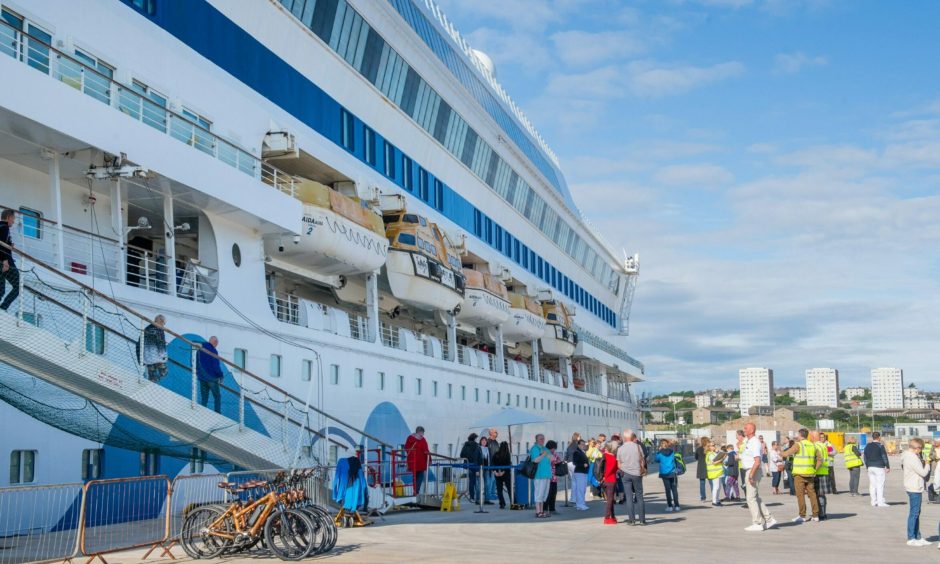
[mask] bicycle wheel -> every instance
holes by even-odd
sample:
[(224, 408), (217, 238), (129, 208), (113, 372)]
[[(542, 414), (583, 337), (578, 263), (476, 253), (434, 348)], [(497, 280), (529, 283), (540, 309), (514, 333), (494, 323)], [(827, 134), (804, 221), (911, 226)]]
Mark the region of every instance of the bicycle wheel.
[(328, 552), (334, 548), (338, 539), (338, 531), (332, 515), (328, 511), (322, 507), (311, 503), (304, 508), (318, 515), (320, 522), (325, 529), (325, 541), (323, 545), (319, 547), (319, 553), (323, 553)]
[(266, 520), (264, 528), (264, 535), (267, 546), (278, 558), (288, 561), (299, 560), (308, 557), (316, 546), (315, 539), (315, 526), (310, 517), (303, 512), (292, 509), (284, 509), (274, 513)]
[(227, 533), (229, 528), (227, 519), (216, 525), (212, 526), (213, 522), (217, 521), (224, 513), (220, 508), (207, 506), (191, 511), (187, 516), (181, 528), (180, 537), (180, 543), (185, 553), (195, 559), (209, 559), (217, 557), (228, 548), (232, 540), (212, 533), (222, 532)]
[(313, 540), (315, 545), (310, 555), (323, 553), (327, 551), (327, 547), (330, 540), (331, 533), (328, 526), (324, 522), (322, 516), (319, 512), (312, 510), (308, 507), (297, 507), (296, 509), (305, 513), (311, 520), (314, 526), (314, 535)]

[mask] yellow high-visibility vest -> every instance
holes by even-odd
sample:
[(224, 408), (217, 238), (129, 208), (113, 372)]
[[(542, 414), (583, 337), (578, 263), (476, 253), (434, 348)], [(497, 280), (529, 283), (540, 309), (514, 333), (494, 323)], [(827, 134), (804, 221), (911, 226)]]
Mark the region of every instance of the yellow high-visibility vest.
[(853, 448), (856, 445), (852, 444), (847, 444), (844, 448), (843, 455), (844, 453), (844, 461), (846, 469), (850, 469), (862, 466), (863, 462), (860, 457), (855, 454)]
[(746, 440), (741, 442), (737, 443), (736, 447), (738, 458), (737, 464), (739, 469), (743, 469), (743, 455), (744, 449), (746, 445)]
[(825, 444), (821, 442), (813, 443), (820, 454), (821, 462), (820, 467), (816, 470), (815, 474), (818, 476), (825, 476), (829, 475), (829, 469), (828, 460), (829, 462), (828, 450)]
[(706, 456), (706, 465), (707, 479), (712, 480), (720, 478), (722, 476), (724, 469), (723, 464), (719, 461), (715, 461), (718, 455), (717, 451)]
[(809, 441), (804, 439), (799, 442), (799, 451), (793, 456), (792, 473), (799, 476), (813, 476), (816, 472), (815, 466), (816, 456), (816, 447)]

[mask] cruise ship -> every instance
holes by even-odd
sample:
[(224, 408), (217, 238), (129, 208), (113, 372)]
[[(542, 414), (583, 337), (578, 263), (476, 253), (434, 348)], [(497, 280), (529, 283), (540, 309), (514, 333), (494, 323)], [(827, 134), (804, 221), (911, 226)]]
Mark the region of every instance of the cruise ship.
[[(614, 250), (579, 212), (553, 151), (498, 82), (491, 58), (471, 48), (432, 0), (1, 0), (0, 30), (0, 207), (17, 211), (13, 239), (24, 289), (1, 320), (0, 367), (0, 452), (10, 468), (1, 485), (47, 484), (155, 474), (177, 475), (262, 465), (274, 457), (257, 460), (196, 439), (192, 428), (219, 435), (232, 423), (278, 441), (279, 406), (304, 413), (313, 432), (298, 439), (298, 454), (328, 465), (372, 441), (399, 446), (416, 426), (423, 426), (432, 452), (455, 457), (476, 420), (508, 407), (538, 415), (546, 422), (513, 428), (511, 448), (523, 453), (541, 431), (564, 446), (574, 430), (588, 435), (640, 424), (630, 385), (643, 377), (644, 366), (626, 352), (626, 333), (639, 259)], [(80, 340), (82, 362), (138, 360), (142, 320), (165, 316), (169, 345), (168, 376), (156, 384), (142, 378), (135, 398), (110, 371), (98, 367), (96, 387), (68, 375), (82, 363), (17, 352), (32, 345), (65, 351)], [(220, 415), (200, 405), (190, 387), (191, 345), (217, 336), (225, 374)], [(14, 343), (15, 331), (30, 330), (29, 342)]]

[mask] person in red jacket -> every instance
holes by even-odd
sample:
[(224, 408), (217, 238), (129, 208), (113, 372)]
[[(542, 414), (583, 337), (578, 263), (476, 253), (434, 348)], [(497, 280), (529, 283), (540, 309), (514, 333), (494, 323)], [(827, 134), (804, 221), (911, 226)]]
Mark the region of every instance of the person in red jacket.
[(617, 521), (614, 512), (614, 499), (616, 484), (618, 480), (618, 466), (617, 459), (615, 454), (619, 446), (619, 442), (612, 440), (606, 444), (603, 456), (604, 464), (604, 477), (603, 490), (605, 495), (606, 509), (604, 523), (606, 525), (616, 525)]
[(415, 495), (419, 494), (428, 468), (429, 456), (429, 447), (424, 435), (425, 430), (422, 426), (418, 426), (413, 434), (409, 435), (404, 445), (407, 453), (407, 466), (409, 470), (413, 475)]

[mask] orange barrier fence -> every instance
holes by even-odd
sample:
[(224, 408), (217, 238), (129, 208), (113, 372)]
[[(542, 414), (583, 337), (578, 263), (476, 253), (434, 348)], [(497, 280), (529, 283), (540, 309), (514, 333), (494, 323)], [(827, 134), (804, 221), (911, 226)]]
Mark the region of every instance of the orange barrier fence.
[(77, 554), (80, 534), (85, 491), (82, 483), (44, 486), (24, 486), (0, 488), (0, 564), (17, 564), (27, 562), (52, 562), (68, 560)]
[(171, 484), (167, 476), (143, 476), (145, 477), (89, 481), (85, 487), (85, 499), (81, 522), (80, 545), (82, 554), (91, 557), (88, 562), (98, 559), (105, 563), (104, 555), (133, 548), (150, 547), (145, 557), (168, 541), (170, 530), (170, 506)]

